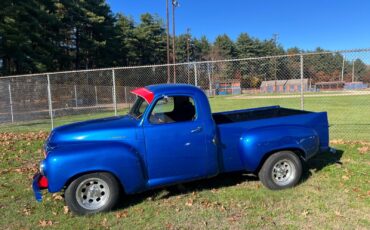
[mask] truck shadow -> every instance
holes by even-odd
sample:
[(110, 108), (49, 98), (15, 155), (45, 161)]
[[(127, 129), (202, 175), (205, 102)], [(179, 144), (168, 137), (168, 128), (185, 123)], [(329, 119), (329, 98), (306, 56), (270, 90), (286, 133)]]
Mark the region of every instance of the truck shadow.
[[(160, 200), (183, 194), (187, 194), (204, 190), (209, 190), (233, 186), (247, 181), (250, 182), (259, 180), (257, 176), (252, 174), (248, 174), (244, 172), (235, 172), (233, 173), (225, 173), (212, 178), (199, 180), (199, 181), (190, 182), (183, 184), (160, 188), (133, 195), (124, 195), (115, 209), (116, 210), (124, 209), (128, 207), (133, 206), (147, 200)], [(301, 183), (309, 179), (309, 177), (326, 167), (333, 164), (342, 164), (340, 160), (344, 152), (337, 149), (335, 153), (328, 152), (320, 154), (311, 159), (305, 164), (304, 163), (305, 169), (302, 178)]]
[(230, 173), (221, 174), (215, 177), (182, 184), (178, 185), (175, 185), (163, 188), (160, 188), (133, 195), (126, 195), (122, 196), (122, 199), (117, 206), (115, 210), (123, 209), (140, 203), (146, 200), (157, 200), (166, 199), (174, 196), (207, 190), (217, 189), (220, 188), (234, 186), (241, 183), (248, 181), (258, 181), (258, 177), (252, 174), (247, 174), (243, 172), (236, 172)]
[(339, 160), (341, 159), (344, 152), (343, 150), (336, 149), (336, 151), (334, 152), (329, 152), (321, 153), (317, 155), (308, 161), (304, 166), (305, 166), (302, 177), (302, 181), (300, 182), (303, 182), (309, 179), (313, 174), (318, 172), (320, 171), (327, 166), (335, 164), (342, 165), (342, 162)]

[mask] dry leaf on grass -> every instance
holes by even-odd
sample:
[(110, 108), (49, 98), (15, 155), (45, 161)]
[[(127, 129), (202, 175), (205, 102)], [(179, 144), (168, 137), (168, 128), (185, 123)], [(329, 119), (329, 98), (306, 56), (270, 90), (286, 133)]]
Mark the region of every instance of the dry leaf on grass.
[(360, 153), (360, 154), (364, 154), (369, 152), (369, 147), (367, 146), (363, 146), (357, 149)]
[(39, 226), (44, 227), (50, 226), (54, 224), (53, 223), (51, 220), (40, 220), (39, 222)]
[(64, 206), (63, 209), (64, 214), (66, 214), (70, 211), (69, 210), (68, 206)]
[(308, 210), (304, 210), (301, 214), (303, 215), (301, 216), (307, 217), (309, 215), (309, 211)]
[(188, 199), (186, 203), (185, 204), (186, 206), (191, 207), (193, 204), (193, 199)]
[(53, 200), (60, 201), (58, 200), (63, 200), (63, 197), (59, 194), (56, 193), (52, 194), (52, 196)]
[(349, 176), (345, 175), (343, 175), (342, 178), (344, 180), (349, 180), (351, 178)]
[(128, 211), (120, 211), (122, 212), (118, 212), (115, 214), (116, 218), (118, 218), (119, 219), (128, 217)]
[(343, 217), (343, 216), (339, 211), (335, 211), (335, 215), (339, 217)]

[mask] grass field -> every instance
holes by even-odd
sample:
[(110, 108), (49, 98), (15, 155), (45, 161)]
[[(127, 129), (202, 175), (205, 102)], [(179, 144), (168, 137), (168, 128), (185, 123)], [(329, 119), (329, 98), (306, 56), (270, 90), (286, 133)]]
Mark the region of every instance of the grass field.
[[(282, 191), (271, 191), (264, 188), (255, 176), (240, 173), (222, 175), (215, 178), (147, 192), (139, 195), (125, 196), (117, 209), (109, 213), (85, 217), (74, 217), (66, 207), (61, 194), (45, 194), (43, 203), (35, 203), (31, 188), (31, 179), (37, 168), (38, 161), (42, 159), (42, 145), (50, 128), (49, 120), (0, 127), (0, 132), (9, 131), (13, 133), (0, 133), (0, 229), (25, 229), (51, 227), (65, 229), (102, 229), (106, 228), (123, 229), (230, 229), (260, 228), (268, 229), (370, 229), (370, 107), (369, 96), (305, 98), (305, 110), (328, 111), (331, 128), (331, 145), (338, 149), (335, 154), (323, 154), (311, 160), (307, 165), (308, 170), (301, 184), (295, 188)], [(219, 111), (273, 105), (279, 105), (292, 108), (300, 108), (300, 98), (236, 99), (229, 97), (210, 98), (213, 112)], [(99, 114), (85, 115), (57, 118), (56, 125), (92, 118), (111, 116), (112, 112)]]
[(0, 157), (1, 161), (0, 180), (0, 229), (24, 229), (48, 227), (67, 229), (101, 229), (105, 228), (126, 229), (230, 229), (260, 228), (269, 229), (366, 229), (370, 228), (370, 144), (365, 142), (349, 142), (337, 141), (332, 144), (338, 149), (336, 154), (323, 154), (311, 160), (308, 164), (308, 172), (300, 185), (292, 189), (281, 191), (271, 191), (264, 188), (254, 175), (241, 174), (227, 174), (205, 180), (148, 192), (138, 195), (125, 196), (117, 209), (109, 213), (85, 217), (73, 216), (65, 206), (61, 194), (45, 194), (43, 203), (35, 203), (31, 189), (31, 178), (36, 169), (36, 162), (42, 158), (41, 149), (46, 133), (41, 133), (19, 134), (3, 134), (0, 143)]
[[(365, 140), (370, 141), (370, 94), (368, 95), (347, 95), (331, 97), (306, 97), (304, 103), (305, 110), (318, 111), (328, 111), (330, 127), (330, 135), (332, 139)], [(263, 106), (278, 105), (290, 108), (300, 109), (300, 98), (264, 98), (262, 95), (261, 98), (253, 98), (249, 99), (236, 97), (224, 96), (210, 98), (211, 107), (213, 112), (223, 111), (236, 109), (251, 108)], [(51, 127), (50, 119), (30, 122), (0, 125), (0, 132), (13, 132), (36, 131), (49, 131)], [(115, 113), (108, 112), (59, 117), (55, 118), (53, 126), (57, 126), (77, 121), (111, 116)], [(120, 109), (118, 113), (122, 115), (127, 113), (127, 109)]]

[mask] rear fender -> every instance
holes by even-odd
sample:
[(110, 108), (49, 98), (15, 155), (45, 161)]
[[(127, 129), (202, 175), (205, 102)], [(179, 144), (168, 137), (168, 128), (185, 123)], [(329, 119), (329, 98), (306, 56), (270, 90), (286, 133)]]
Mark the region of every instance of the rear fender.
[(45, 172), (49, 182), (48, 188), (49, 192), (57, 192), (63, 189), (64, 186), (79, 175), (85, 174), (91, 172), (103, 171), (112, 173), (120, 182), (126, 193), (132, 193), (144, 189), (147, 181), (143, 163), (139, 155), (135, 149), (125, 143), (113, 142), (97, 142), (92, 143), (80, 143), (77, 145), (66, 145), (55, 149), (48, 155), (45, 163), (46, 167)]
[(299, 126), (271, 126), (269, 127), (253, 129), (242, 135), (240, 139), (238, 148), (241, 155), (241, 159), (246, 170), (253, 172), (257, 170), (261, 162), (265, 157), (266, 154), (285, 149), (299, 149), (303, 154), (303, 158), (309, 158), (319, 151), (319, 140), (318, 135), (313, 129)]

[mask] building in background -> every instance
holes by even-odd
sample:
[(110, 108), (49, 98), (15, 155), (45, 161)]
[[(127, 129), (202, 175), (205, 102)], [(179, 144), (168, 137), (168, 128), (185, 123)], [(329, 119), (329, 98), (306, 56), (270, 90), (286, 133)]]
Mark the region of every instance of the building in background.
[(344, 86), (344, 90), (353, 90), (364, 89), (368, 88), (368, 84), (366, 84), (362, 82), (347, 82), (349, 83), (345, 83)]
[[(278, 80), (262, 81), (260, 88), (260, 92), (265, 93), (272, 93), (277, 92), (281, 93), (282, 92), (286, 93), (293, 92), (300, 92), (301, 90), (301, 79), (287, 79), (285, 80)], [(308, 79), (303, 79), (303, 90), (307, 92), (310, 88)]]
[(216, 82), (215, 87), (216, 91), (216, 95), (234, 95), (241, 94), (241, 84), (240, 80), (235, 79), (233, 80), (227, 80)]

